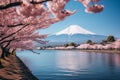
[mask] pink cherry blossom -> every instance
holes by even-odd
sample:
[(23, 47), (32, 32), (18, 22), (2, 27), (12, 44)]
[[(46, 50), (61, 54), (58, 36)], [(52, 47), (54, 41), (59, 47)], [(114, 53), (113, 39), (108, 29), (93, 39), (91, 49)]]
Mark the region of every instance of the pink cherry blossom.
[(99, 2), (101, 0), (90, 0), (94, 2)]
[(77, 0), (82, 3), (84, 7), (88, 7), (90, 2), (92, 1), (90, 0)]
[[(77, 1), (81, 2), (86, 9), (85, 8), (85, 12), (90, 13), (97, 13), (103, 11), (104, 7), (105, 6), (97, 4), (97, 2), (101, 1), (99, 0), (79, 0)], [(90, 5), (91, 1), (93, 5), (92, 6)], [(96, 2), (96, 3), (95, 3), (95, 2)]]
[(101, 5), (96, 4), (91, 7), (86, 7), (86, 8), (85, 12), (92, 13), (97, 13), (103, 11), (104, 6), (102, 5)]

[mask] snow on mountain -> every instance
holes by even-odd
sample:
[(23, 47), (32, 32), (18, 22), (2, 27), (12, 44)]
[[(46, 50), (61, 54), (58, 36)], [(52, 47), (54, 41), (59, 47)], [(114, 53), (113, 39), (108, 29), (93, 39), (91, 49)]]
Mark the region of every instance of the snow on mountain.
[(92, 34), (90, 35), (96, 34), (92, 32), (85, 29), (80, 26), (76, 25), (72, 25), (67, 28), (55, 34), (58, 35), (65, 34), (69, 35), (78, 34)]

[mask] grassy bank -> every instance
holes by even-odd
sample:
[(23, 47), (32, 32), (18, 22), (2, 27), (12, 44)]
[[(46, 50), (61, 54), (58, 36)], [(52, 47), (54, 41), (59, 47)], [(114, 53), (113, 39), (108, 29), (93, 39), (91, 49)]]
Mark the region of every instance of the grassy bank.
[(6, 59), (1, 59), (2, 65), (1, 67), (0, 65), (0, 80), (39, 80), (34, 76), (33, 76), (31, 72), (19, 58), (14, 55), (9, 55), (11, 56), (4, 58)]

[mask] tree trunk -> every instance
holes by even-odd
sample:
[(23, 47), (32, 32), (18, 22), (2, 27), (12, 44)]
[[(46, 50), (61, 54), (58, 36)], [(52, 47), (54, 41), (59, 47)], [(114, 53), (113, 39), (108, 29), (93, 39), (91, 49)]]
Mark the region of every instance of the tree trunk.
[(0, 66), (2, 66), (1, 59), (0, 57)]
[(0, 59), (0, 68), (4, 68), (3, 67), (1, 60), (1, 57)]
[(5, 56), (8, 57), (8, 53), (5, 49)]
[(7, 58), (10, 54), (9, 49), (5, 49), (5, 55)]
[(4, 60), (5, 56), (5, 49), (2, 49), (1, 59), (2, 57)]

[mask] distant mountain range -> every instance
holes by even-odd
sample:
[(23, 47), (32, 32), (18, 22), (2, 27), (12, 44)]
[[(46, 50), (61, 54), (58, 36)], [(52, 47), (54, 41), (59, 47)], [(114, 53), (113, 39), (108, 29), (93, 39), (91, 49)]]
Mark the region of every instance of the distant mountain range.
[(53, 35), (48, 36), (46, 39), (48, 41), (47, 45), (63, 45), (67, 43), (73, 42), (79, 44), (80, 43), (84, 43), (88, 40), (91, 40), (95, 42), (101, 42), (102, 40), (106, 40), (107, 36), (102, 35), (98, 35), (92, 32), (81, 27), (77, 25), (72, 25), (67, 28)]

